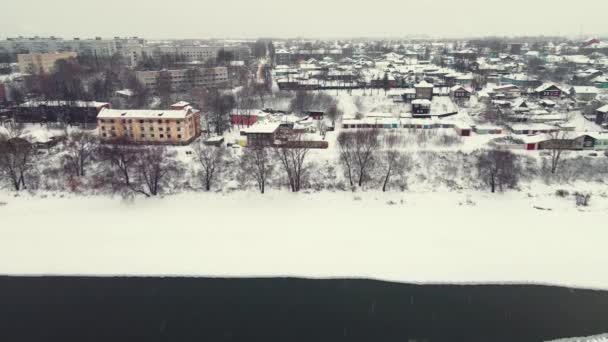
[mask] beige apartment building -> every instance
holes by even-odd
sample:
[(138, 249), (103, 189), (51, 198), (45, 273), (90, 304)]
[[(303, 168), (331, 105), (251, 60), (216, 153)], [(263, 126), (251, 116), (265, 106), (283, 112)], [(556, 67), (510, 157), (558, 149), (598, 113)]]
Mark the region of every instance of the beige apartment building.
[(98, 129), (100, 140), (108, 142), (119, 139), (126, 139), (135, 143), (146, 144), (168, 144), (181, 145), (188, 144), (200, 135), (201, 131), (200, 116), (200, 112), (192, 108), (186, 103), (182, 104), (177, 104), (166, 110), (134, 110), (112, 109), (102, 109), (97, 117)]
[(56, 53), (39, 53), (19, 54), (17, 55), (19, 68), (21, 73), (48, 73), (52, 72), (55, 66), (56, 61), (63, 59), (73, 58), (77, 56), (77, 52), (60, 52)]

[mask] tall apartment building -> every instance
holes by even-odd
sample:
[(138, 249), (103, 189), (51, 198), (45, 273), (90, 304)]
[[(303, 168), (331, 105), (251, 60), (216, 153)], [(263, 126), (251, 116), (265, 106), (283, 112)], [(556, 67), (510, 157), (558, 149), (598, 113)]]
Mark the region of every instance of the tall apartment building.
[(18, 60), (19, 69), (21, 73), (48, 73), (52, 72), (55, 66), (55, 62), (59, 60), (71, 58), (77, 56), (77, 53), (73, 52), (60, 52), (56, 53), (40, 53), (18, 54), (17, 58)]
[(112, 109), (104, 109), (98, 114), (97, 119), (99, 136), (102, 141), (109, 142), (118, 139), (126, 139), (135, 143), (146, 144), (188, 144), (199, 136), (201, 132), (201, 127), (200, 112), (194, 109), (186, 103), (173, 106), (167, 110), (134, 110)]
[(190, 69), (182, 69), (155, 71), (136, 71), (136, 76), (140, 82), (150, 90), (156, 90), (158, 86), (158, 81), (161, 76), (166, 76), (170, 81), (172, 89), (177, 90), (195, 87), (214, 86), (219, 86), (226, 85), (229, 80), (227, 67), (216, 67), (214, 68), (194, 68), (194, 70), (198, 70), (198, 73), (193, 74), (194, 77), (188, 75)]

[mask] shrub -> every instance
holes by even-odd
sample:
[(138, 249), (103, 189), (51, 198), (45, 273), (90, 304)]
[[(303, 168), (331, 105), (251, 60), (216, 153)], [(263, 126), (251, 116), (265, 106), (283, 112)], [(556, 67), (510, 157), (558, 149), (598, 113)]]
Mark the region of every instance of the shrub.
[(577, 207), (578, 206), (588, 206), (591, 198), (591, 194), (585, 194), (577, 192), (575, 193), (574, 194)]
[(558, 197), (562, 197), (563, 198), (569, 196), (569, 192), (566, 190), (562, 189), (558, 189), (556, 192), (556, 196)]

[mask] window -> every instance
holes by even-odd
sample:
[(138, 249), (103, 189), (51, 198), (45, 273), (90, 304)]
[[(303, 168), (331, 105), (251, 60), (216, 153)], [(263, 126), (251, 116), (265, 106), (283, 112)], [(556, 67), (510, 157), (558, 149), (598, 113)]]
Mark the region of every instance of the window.
[(169, 134), (167, 134), (167, 138), (170, 139), (171, 137), (171, 135)]
[(159, 135), (160, 138), (164, 138), (164, 135), (162, 134)]
[(115, 127), (113, 125), (111, 128), (112, 131), (115, 131)]
[(104, 119), (100, 119), (100, 122), (103, 123), (105, 122)]
[(112, 119), (111, 118), (110, 123), (114, 123), (114, 120)]
[(163, 131), (165, 129), (163, 127), (159, 127), (159, 131)]
[(181, 131), (181, 127), (177, 127), (177, 130), (178, 132)]
[(105, 126), (101, 126), (101, 130), (104, 131), (105, 131)]
[(152, 127), (149, 128), (150, 131), (154, 131), (154, 128)]
[(144, 120), (139, 120), (140, 124), (143, 124), (144, 122)]
[(104, 133), (103, 132), (102, 137), (106, 137), (107, 135), (108, 134)]
[(153, 138), (156, 136), (154, 134), (150, 134), (150, 137)]
[(177, 137), (179, 139), (183, 138), (182, 137), (182, 135), (178, 134)]
[(159, 119), (158, 122), (160, 125), (162, 122), (162, 120)]
[(122, 120), (122, 124), (126, 124), (126, 120)]
[(145, 134), (141, 134), (141, 138), (144, 138), (145, 136)]
[(131, 118), (130, 120), (129, 118), (128, 123), (131, 124), (132, 122)]

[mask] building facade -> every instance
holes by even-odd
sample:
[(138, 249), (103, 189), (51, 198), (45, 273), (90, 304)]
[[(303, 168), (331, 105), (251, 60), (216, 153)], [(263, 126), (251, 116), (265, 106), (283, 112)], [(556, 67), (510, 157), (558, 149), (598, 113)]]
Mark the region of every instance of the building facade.
[(136, 78), (147, 88), (154, 91), (158, 88), (160, 76), (167, 77), (173, 90), (187, 89), (195, 87), (218, 86), (228, 85), (229, 80), (227, 67), (216, 67), (214, 68), (203, 68), (181, 69), (154, 71), (136, 71)]
[(48, 73), (53, 72), (56, 62), (63, 59), (74, 58), (78, 55), (74, 52), (61, 52), (59, 53), (40, 53), (18, 54), (17, 58), (20, 72), (23, 73)]
[(190, 143), (200, 135), (201, 131), (200, 111), (193, 109), (189, 106), (185, 106), (180, 109), (158, 110), (134, 110), (112, 109), (104, 109), (97, 115), (98, 130), (100, 139), (105, 142), (111, 142), (120, 139), (130, 140), (134, 143), (145, 144), (166, 144), (181, 145)]

